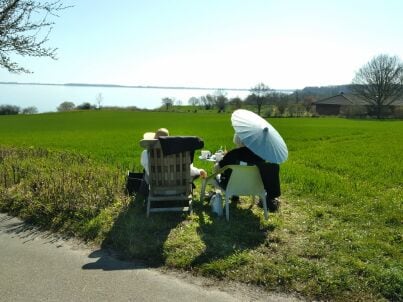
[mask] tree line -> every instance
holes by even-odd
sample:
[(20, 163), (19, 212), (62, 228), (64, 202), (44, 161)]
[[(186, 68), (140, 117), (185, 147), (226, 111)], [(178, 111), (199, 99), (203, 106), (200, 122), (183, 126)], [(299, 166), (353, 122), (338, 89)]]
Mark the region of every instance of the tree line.
[[(190, 97), (187, 103), (195, 109), (211, 110), (215, 110), (219, 113), (242, 108), (254, 108), (259, 115), (268, 116), (310, 116), (314, 114), (312, 106), (316, 98), (314, 95), (307, 94), (295, 91), (292, 93), (283, 93), (270, 89), (265, 83), (259, 83), (250, 89), (250, 94), (243, 99), (239, 97), (228, 98), (225, 90), (218, 90), (211, 94), (207, 94), (200, 97)], [(167, 111), (173, 109), (174, 107), (183, 104), (172, 98), (166, 97), (162, 99), (162, 108)]]
[(13, 105), (9, 105), (5, 104), (7, 105), (0, 105), (0, 115), (7, 115), (26, 114), (35, 114), (39, 112), (35, 106), (31, 106), (24, 108), (22, 108), (18, 106)]

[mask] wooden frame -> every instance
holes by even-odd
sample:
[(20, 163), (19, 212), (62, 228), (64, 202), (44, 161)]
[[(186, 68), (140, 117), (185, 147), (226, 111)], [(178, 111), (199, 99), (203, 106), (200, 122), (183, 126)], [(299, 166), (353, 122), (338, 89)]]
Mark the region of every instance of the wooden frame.
[[(149, 195), (147, 201), (147, 218), (151, 212), (178, 211), (188, 211), (192, 214), (192, 201), (193, 197), (192, 182), (190, 174), (191, 155), (189, 151), (168, 155), (163, 154), (159, 141), (157, 141), (148, 148), (149, 164)], [(164, 203), (164, 206), (153, 207), (154, 202)], [(180, 206), (172, 205), (178, 202), (184, 204)]]

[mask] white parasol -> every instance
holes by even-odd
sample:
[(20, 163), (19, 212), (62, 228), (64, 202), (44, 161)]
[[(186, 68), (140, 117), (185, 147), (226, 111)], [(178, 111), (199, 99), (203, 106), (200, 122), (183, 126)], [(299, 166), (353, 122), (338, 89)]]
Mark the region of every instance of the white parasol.
[(244, 145), (257, 155), (270, 162), (279, 164), (287, 160), (288, 154), (288, 149), (283, 139), (274, 127), (272, 126), (265, 120), (258, 115), (250, 111), (242, 109), (234, 111), (231, 117), (231, 121), (236, 133), (239, 137)]

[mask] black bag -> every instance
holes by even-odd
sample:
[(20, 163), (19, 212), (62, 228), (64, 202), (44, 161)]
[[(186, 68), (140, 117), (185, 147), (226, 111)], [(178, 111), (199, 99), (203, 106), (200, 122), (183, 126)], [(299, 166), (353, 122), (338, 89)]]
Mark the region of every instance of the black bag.
[(138, 193), (141, 186), (144, 181), (144, 173), (132, 172), (128, 172), (127, 178), (126, 181), (126, 186), (125, 190), (128, 195), (133, 195), (134, 193)]

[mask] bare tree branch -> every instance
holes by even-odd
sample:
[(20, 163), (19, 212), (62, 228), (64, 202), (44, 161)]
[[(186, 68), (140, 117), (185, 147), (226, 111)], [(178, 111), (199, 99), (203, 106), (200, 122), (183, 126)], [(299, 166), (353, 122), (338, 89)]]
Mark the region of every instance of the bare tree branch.
[(13, 73), (30, 73), (30, 71), (11, 60), (10, 55), (15, 54), (21, 56), (46, 57), (57, 59), (56, 54), (57, 48), (47, 47), (48, 38), (54, 24), (49, 17), (58, 17), (59, 12), (69, 7), (63, 5), (62, 0), (47, 2), (43, 2), (35, 0), (0, 0), (0, 66)]
[(383, 107), (392, 105), (398, 98), (403, 97), (403, 64), (397, 56), (392, 57), (382, 54), (375, 57), (357, 72), (352, 82), (352, 88), (354, 93), (362, 98), (372, 106), (376, 112), (378, 118), (381, 118)]
[(268, 94), (269, 94), (270, 90), (269, 86), (268, 86), (263, 83), (260, 83), (250, 89), (250, 92), (254, 95), (254, 99), (255, 99), (258, 111), (258, 115), (260, 115), (261, 109), (261, 108), (263, 105), (264, 101)]

